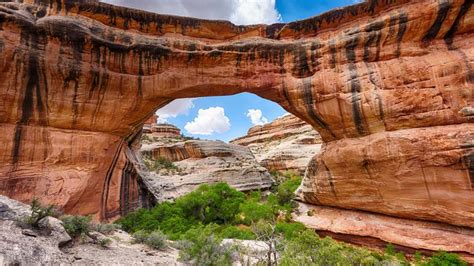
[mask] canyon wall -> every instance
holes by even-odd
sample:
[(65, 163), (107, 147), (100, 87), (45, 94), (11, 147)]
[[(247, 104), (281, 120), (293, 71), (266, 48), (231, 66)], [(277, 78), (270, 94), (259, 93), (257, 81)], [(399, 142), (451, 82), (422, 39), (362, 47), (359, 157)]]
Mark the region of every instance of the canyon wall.
[(300, 119), (292, 115), (286, 115), (276, 119), (270, 123), (263, 125), (258, 125), (249, 129), (248, 134), (231, 141), (231, 143), (249, 147), (258, 162), (270, 171), (281, 172), (279, 173), (292, 172), (303, 176), (309, 162), (314, 156), (320, 152), (322, 141), (320, 136), (311, 126)]
[(211, 184), (223, 182), (240, 191), (265, 190), (270, 188), (273, 183), (273, 179), (267, 169), (259, 165), (249, 148), (238, 145), (229, 144), (221, 141), (205, 140), (187, 140), (183, 138), (165, 137), (156, 138), (152, 141), (144, 140), (140, 153), (150, 170), (141, 174), (146, 183), (149, 190), (158, 202), (173, 200), (192, 191), (202, 184)]
[(321, 153), (310, 161), (299, 195), (304, 202), (348, 209), (355, 209), (413, 219), (434, 221), (474, 229), (474, 16), (472, 1), (398, 0), (375, 0), (331, 11), (310, 19), (286, 24), (238, 26), (222, 21), (212, 21), (161, 15), (109, 5), (92, 0), (71, 1), (26, 0), (0, 3), (0, 193), (28, 203), (34, 196), (45, 202), (59, 205), (68, 213), (95, 215), (96, 219), (112, 219), (141, 204), (142, 186), (137, 170), (138, 139), (144, 122), (160, 107), (174, 99), (250, 92), (275, 102), (316, 129), (324, 142)]

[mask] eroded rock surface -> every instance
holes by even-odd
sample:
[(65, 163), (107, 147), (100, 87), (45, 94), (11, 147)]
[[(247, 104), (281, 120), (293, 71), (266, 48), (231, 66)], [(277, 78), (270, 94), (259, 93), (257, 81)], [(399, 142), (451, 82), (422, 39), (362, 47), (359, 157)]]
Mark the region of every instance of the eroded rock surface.
[[(343, 240), (351, 242), (351, 237), (368, 237), (382, 240), (386, 244), (391, 243), (401, 247), (399, 248), (408, 247), (414, 249), (435, 251), (440, 250), (459, 253), (465, 259), (471, 263), (474, 263), (474, 230), (469, 228), (463, 228), (437, 223), (398, 218), (372, 213), (360, 211), (346, 210), (329, 207), (300, 204), (299, 209), (299, 214), (294, 216), (295, 220), (302, 223), (309, 228), (312, 228), (318, 231), (330, 232), (343, 235)], [(370, 241), (367, 241), (361, 245), (370, 246)]]
[(288, 171), (294, 172), (303, 175), (309, 162), (314, 156), (320, 152), (322, 141), (318, 133), (308, 124), (293, 115), (286, 115), (283, 117), (279, 118), (272, 122), (262, 126), (255, 126), (250, 129), (246, 135), (230, 142), (232, 143), (249, 147), (259, 163), (270, 171), (277, 171), (282, 173)]
[(319, 155), (311, 161), (299, 196), (308, 203), (370, 211), (394, 216), (433, 221), (474, 228), (474, 125), (472, 117), (474, 72), (474, 12), (471, 0), (448, 1), (416, 0), (371, 1), (331, 11), (316, 17), (288, 24), (237, 26), (230, 23), (160, 15), (113, 6), (92, 0), (71, 1), (26, 0), (20, 2), (0, 2), (0, 193), (28, 203), (35, 195), (44, 202), (57, 204), (69, 213), (94, 214), (97, 219), (111, 219), (125, 213), (141, 204), (141, 184), (136, 169), (137, 139), (144, 122), (161, 106), (177, 98), (233, 94), (246, 91), (274, 101), (315, 128), (325, 142)]
[(149, 144), (143, 144), (141, 151), (146, 160), (149, 160), (149, 165), (153, 165), (153, 161), (162, 158), (173, 162), (175, 168), (164, 168), (148, 173), (142, 173), (148, 187), (159, 201), (171, 200), (188, 193), (192, 191), (202, 184), (211, 184), (220, 182), (224, 182), (241, 191), (245, 191), (266, 189), (270, 188), (273, 183), (273, 179), (267, 170), (258, 164), (250, 150), (246, 147), (225, 143), (221, 141), (201, 140), (190, 140), (186, 141), (182, 139), (170, 138), (161, 138)]

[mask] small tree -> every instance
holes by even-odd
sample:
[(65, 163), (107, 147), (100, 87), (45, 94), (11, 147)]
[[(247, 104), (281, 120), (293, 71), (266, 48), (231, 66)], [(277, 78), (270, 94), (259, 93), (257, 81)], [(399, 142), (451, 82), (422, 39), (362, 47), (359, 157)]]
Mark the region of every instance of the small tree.
[(30, 225), (34, 227), (38, 227), (39, 221), (46, 217), (51, 216), (55, 217), (58, 216), (58, 212), (54, 205), (50, 205), (44, 206), (40, 203), (38, 199), (36, 199), (36, 198), (32, 200), (31, 207), (31, 215), (27, 217), (26, 222)]
[(277, 231), (275, 222), (266, 222), (260, 219), (260, 221), (252, 225), (252, 230), (257, 237), (257, 240), (264, 242), (268, 247), (266, 255), (266, 262), (268, 266), (278, 265), (278, 251), (281, 246), (282, 237)]

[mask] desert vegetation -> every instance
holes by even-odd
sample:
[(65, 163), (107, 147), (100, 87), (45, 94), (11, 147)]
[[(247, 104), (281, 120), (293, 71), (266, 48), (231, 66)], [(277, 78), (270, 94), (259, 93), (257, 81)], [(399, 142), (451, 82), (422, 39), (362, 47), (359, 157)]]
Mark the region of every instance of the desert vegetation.
[(291, 174), (278, 178), (278, 184), (269, 192), (254, 191), (246, 194), (238, 191), (223, 183), (211, 185), (202, 185), (194, 191), (171, 202), (160, 203), (150, 210), (142, 209), (128, 215), (117, 221), (123, 229), (133, 234), (137, 242), (146, 244), (149, 236), (158, 232), (162, 239), (170, 238), (180, 250), (180, 260), (196, 265), (230, 265), (234, 256), (245, 257), (245, 252), (234, 246), (221, 244), (223, 239), (258, 240), (266, 244), (266, 253), (254, 264), (269, 265), (434, 265), (467, 265), (456, 255), (440, 251), (430, 258), (419, 255), (408, 261), (403, 253), (399, 253), (390, 244), (385, 252), (366, 249), (335, 241), (329, 237), (321, 238), (312, 230), (306, 229), (304, 225), (291, 221), (291, 214), (296, 205), (293, 201), (294, 193), (301, 181), (301, 177)]

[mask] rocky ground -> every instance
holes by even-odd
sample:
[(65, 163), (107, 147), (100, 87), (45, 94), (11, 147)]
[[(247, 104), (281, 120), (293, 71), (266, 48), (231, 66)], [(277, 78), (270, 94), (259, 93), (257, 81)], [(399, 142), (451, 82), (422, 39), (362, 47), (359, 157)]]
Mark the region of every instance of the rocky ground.
[[(51, 217), (46, 217), (39, 229), (34, 229), (25, 225), (21, 221), (30, 214), (30, 207), (0, 195), (0, 265), (57, 265), (61, 264), (88, 265), (178, 265), (178, 250), (171, 248), (161, 251), (151, 249), (141, 244), (134, 244), (130, 235), (122, 231), (118, 230), (108, 237), (111, 241), (107, 248), (94, 243), (89, 237), (82, 241), (73, 241), (62, 226), (60, 221)], [(96, 237), (106, 237), (95, 232)]]
[[(187, 265), (178, 261), (180, 251), (173, 247), (176, 243), (169, 241), (167, 247), (162, 250), (156, 250), (142, 244), (136, 244), (128, 233), (117, 229), (106, 235), (96, 232), (91, 232), (81, 239), (72, 239), (65, 230), (60, 220), (52, 217), (47, 217), (41, 220), (39, 228), (34, 228), (25, 224), (25, 220), (31, 213), (31, 207), (3, 196), (0, 196), (0, 265)], [(233, 265), (240, 265), (244, 262), (254, 263), (265, 256), (266, 248), (265, 243), (258, 241), (226, 239), (222, 242), (222, 246), (234, 246), (239, 252), (232, 255)], [(110, 243), (102, 247), (97, 241), (105, 238), (110, 239)]]
[(153, 169), (154, 160), (164, 159), (173, 163), (173, 165), (159, 169), (155, 169), (144, 175), (149, 188), (158, 199), (160, 201), (173, 199), (192, 191), (201, 184), (210, 183), (224, 182), (241, 191), (245, 191), (267, 189), (272, 185), (273, 180), (267, 169), (258, 164), (252, 152), (246, 147), (226, 143), (219, 141), (197, 140), (185, 140), (181, 138), (160, 138), (150, 142), (143, 144), (141, 151), (144, 158)]
[(311, 159), (320, 152), (322, 142), (318, 133), (308, 124), (293, 115), (288, 114), (268, 124), (261, 126), (255, 126), (250, 129), (246, 135), (231, 141), (231, 143), (249, 147), (258, 162), (271, 171), (276, 171), (281, 172), (292, 171), (302, 175)]

